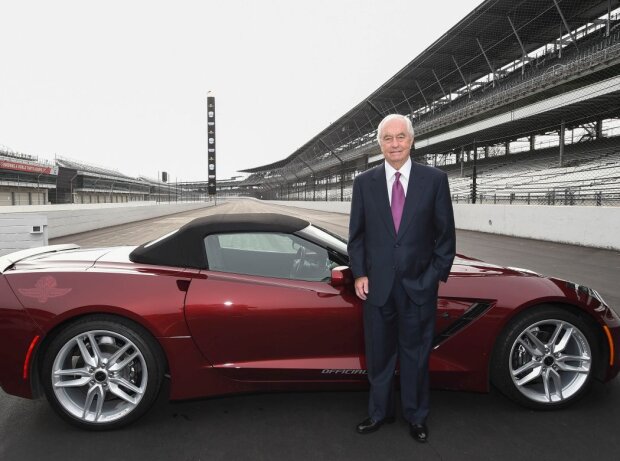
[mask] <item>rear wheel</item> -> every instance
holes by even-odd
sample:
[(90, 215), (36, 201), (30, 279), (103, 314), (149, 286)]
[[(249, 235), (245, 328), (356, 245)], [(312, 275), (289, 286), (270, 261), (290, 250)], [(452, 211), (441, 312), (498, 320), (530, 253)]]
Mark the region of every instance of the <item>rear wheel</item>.
[(46, 395), (52, 406), (63, 418), (83, 428), (94, 430), (112, 429), (129, 424), (141, 416), (152, 406), (159, 392), (163, 376), (163, 364), (159, 347), (150, 334), (141, 327), (123, 318), (107, 316), (95, 316), (82, 319), (66, 327), (51, 342), (44, 355), (41, 375)]
[(555, 306), (545, 306), (531, 309), (515, 319), (501, 335), (494, 352), (491, 374), (493, 384), (508, 397), (521, 404), (536, 409), (552, 409), (566, 406), (584, 395), (590, 387), (598, 355), (596, 336), (592, 326), (570, 311)]

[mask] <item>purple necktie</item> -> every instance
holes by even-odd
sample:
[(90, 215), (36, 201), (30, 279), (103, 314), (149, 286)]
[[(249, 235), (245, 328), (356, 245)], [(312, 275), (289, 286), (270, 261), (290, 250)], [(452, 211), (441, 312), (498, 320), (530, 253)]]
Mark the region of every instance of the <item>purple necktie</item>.
[(395, 229), (398, 234), (399, 227), (403, 213), (405, 198), (404, 190), (399, 180), (401, 175), (401, 172), (395, 172), (395, 179), (392, 187), (392, 191), (391, 210)]

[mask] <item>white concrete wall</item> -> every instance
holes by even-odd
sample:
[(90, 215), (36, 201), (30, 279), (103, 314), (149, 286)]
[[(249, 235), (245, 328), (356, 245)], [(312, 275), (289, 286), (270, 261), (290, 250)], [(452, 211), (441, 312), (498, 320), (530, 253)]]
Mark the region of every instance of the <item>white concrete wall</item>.
[(48, 240), (47, 217), (41, 214), (18, 213), (14, 213), (7, 217), (0, 216), (0, 256), (16, 251), (36, 247), (43, 246), (48, 244)]
[(608, 249), (620, 250), (620, 207), (572, 206), (550, 206), (463, 204), (454, 204), (455, 220), (459, 229), (478, 231), (520, 237)]
[(265, 203), (272, 203), (278, 205), (291, 206), (322, 211), (350, 214), (350, 206), (351, 202), (345, 202), (333, 201), (329, 202), (323, 201), (318, 201), (314, 202), (310, 201), (280, 201), (270, 200)]
[(136, 221), (212, 206), (214, 202), (159, 203), (151, 202), (130, 202), (128, 203), (86, 204), (26, 206), (16, 206), (0, 208), (0, 220), (21, 214), (34, 215), (44, 215), (47, 219), (48, 239)]
[[(454, 204), (456, 227), (460, 229), (477, 231), (609, 249), (620, 250), (620, 207), (542, 206), (475, 204)], [(38, 206), (14, 206), (0, 209), (0, 227), (9, 229), (8, 221), (3, 220), (17, 215), (44, 216), (47, 220), (47, 239), (120, 224), (211, 206), (214, 202), (157, 204), (153, 202), (133, 202), (121, 204), (46, 205)], [(348, 214), (350, 210), (350, 202), (268, 201), (274, 204)], [(0, 251), (5, 247), (0, 237)], [(27, 231), (28, 223), (23, 231)]]
[[(455, 222), (458, 229), (477, 231), (519, 237), (616, 250), (620, 250), (620, 207), (554, 206), (471, 204), (454, 204)], [(274, 204), (349, 214), (350, 210), (350, 202), (268, 201)]]

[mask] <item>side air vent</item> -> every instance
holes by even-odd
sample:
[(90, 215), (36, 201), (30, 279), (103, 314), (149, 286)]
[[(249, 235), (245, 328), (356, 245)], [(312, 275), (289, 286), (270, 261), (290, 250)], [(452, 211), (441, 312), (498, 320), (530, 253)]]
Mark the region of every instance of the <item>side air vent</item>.
[(460, 318), (443, 331), (436, 335), (433, 341), (433, 348), (437, 348), (442, 343), (450, 337), (457, 333), (474, 320), (479, 317), (491, 307), (491, 303), (487, 302), (476, 302), (467, 309)]

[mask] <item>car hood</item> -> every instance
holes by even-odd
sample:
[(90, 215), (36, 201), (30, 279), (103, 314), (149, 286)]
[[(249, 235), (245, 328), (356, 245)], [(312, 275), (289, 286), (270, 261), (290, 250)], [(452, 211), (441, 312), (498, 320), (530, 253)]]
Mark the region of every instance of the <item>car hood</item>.
[(513, 267), (506, 267), (481, 261), (473, 258), (458, 254), (453, 263), (451, 270), (451, 276), (490, 276), (494, 275), (511, 276), (539, 276), (541, 275), (531, 270)]

